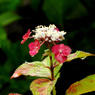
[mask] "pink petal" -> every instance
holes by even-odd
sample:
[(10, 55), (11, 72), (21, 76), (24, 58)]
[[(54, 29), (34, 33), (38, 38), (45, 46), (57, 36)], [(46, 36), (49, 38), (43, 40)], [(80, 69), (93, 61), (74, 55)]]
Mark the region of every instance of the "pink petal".
[(24, 39), (21, 41), (21, 45), (22, 44), (28, 39)]
[(37, 54), (40, 48), (40, 42), (37, 40), (35, 40), (35, 42), (30, 43), (29, 46), (30, 51), (29, 52), (30, 55), (33, 56)]
[(28, 46), (30, 50), (34, 50), (36, 47), (35, 43), (31, 42)]
[(54, 45), (52, 48), (52, 52), (55, 54), (59, 53), (59, 45)]
[(39, 47), (40, 43), (36, 38), (35, 42), (34, 42), (37, 47), (38, 45)]
[(28, 38), (30, 35), (31, 34), (30, 29), (29, 29), (25, 35), (24, 34), (22, 38), (24, 39), (28, 39)]
[(59, 29), (57, 28), (53, 29), (59, 31)]
[(64, 49), (65, 45), (63, 44), (59, 44), (59, 48), (62, 49)]
[(67, 57), (65, 56), (60, 55), (62, 54), (57, 54), (56, 56), (55, 54), (55, 59), (60, 63), (64, 63), (66, 61)]
[(33, 49), (35, 50), (30, 50), (29, 53), (32, 57), (33, 56), (37, 54), (38, 53), (38, 49)]
[(34, 43), (35, 43), (36, 47), (36, 48), (40, 49), (40, 42), (36, 39)]
[(70, 47), (69, 46), (65, 46), (64, 49), (63, 54), (65, 55), (63, 56), (68, 56), (71, 52), (72, 51)]
[(30, 28), (25, 35), (24, 34), (22, 38), (23, 40), (21, 42), (22, 45), (29, 37), (31, 33), (30, 30)]

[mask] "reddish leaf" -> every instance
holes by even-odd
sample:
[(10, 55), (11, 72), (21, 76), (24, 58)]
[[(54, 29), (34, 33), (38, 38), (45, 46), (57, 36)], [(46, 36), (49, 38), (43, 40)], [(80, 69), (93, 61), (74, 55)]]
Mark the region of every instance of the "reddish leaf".
[(45, 67), (43, 63), (39, 62), (35, 61), (37, 62), (30, 62), (32, 63), (27, 62), (18, 67), (10, 79), (19, 77), (21, 75), (25, 75), (28, 76), (26, 75), (35, 76), (44, 77), (51, 78), (51, 76), (50, 69)]
[(89, 92), (95, 91), (95, 75), (91, 75), (83, 79), (72, 84), (67, 90), (65, 95), (78, 95)]
[(54, 78), (56, 79), (52, 81), (48, 79), (43, 78), (37, 79), (32, 82), (30, 86), (30, 89), (34, 95), (50, 95), (51, 92), (56, 83), (58, 78), (59, 78), (59, 73), (56, 78)]
[(68, 55), (66, 62), (67, 60), (68, 62), (75, 59), (79, 58), (84, 59), (89, 56), (95, 56), (95, 54), (93, 54), (81, 51), (76, 51), (75, 53)]
[(21, 95), (23, 94), (13, 93), (11, 93), (9, 94), (7, 95)]

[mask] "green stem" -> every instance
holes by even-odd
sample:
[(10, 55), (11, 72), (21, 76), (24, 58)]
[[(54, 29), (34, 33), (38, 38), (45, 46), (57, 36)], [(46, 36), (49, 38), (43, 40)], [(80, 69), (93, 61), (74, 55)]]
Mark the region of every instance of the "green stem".
[[(52, 55), (50, 53), (50, 65), (51, 75), (51, 79), (53, 82), (54, 78), (54, 70), (52, 58)], [(53, 95), (56, 95), (56, 90), (54, 85), (52, 92)], [(48, 47), (51, 52), (51, 47), (49, 43), (48, 46)]]
[(51, 79), (53, 82), (54, 78), (54, 70), (52, 60), (52, 55), (50, 55), (50, 62), (51, 74)]
[[(51, 75), (51, 79), (53, 82), (54, 78), (54, 68), (53, 67), (52, 56), (50, 52), (50, 57), (49, 55), (50, 59), (50, 65)], [(50, 51), (51, 52), (51, 48), (51, 44), (47, 44)]]
[[(53, 82), (54, 78), (54, 69), (52, 61), (52, 55), (50, 55), (50, 63), (51, 67), (50, 65), (51, 75), (51, 79)], [(56, 95), (56, 92), (55, 87), (54, 85), (52, 92), (53, 95)]]

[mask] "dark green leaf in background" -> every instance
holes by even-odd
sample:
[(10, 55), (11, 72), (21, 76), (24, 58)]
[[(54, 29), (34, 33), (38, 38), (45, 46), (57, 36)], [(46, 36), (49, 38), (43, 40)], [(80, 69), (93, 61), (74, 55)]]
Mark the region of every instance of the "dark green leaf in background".
[(0, 46), (1, 48), (1, 43), (5, 40), (7, 39), (7, 35), (5, 29), (4, 28), (0, 26)]
[(66, 19), (77, 19), (85, 16), (88, 15), (88, 12), (84, 5), (80, 2), (78, 3), (74, 6), (72, 6), (73, 8), (69, 15), (67, 15)]
[(11, 23), (20, 19), (21, 17), (15, 13), (11, 12), (4, 12), (6, 13), (2, 13), (0, 16), (0, 24), (3, 26), (5, 26)]
[(60, 25), (64, 24), (63, 23), (63, 21), (66, 17), (67, 16), (71, 13), (75, 6), (78, 4), (79, 0), (72, 0), (74, 1), (70, 0), (69, 1), (67, 0), (44, 0), (43, 9), (46, 15), (50, 21), (54, 23), (58, 23)]
[(20, 5), (22, 1), (23, 0), (0, 0), (0, 13), (7, 11), (16, 11), (17, 9)]

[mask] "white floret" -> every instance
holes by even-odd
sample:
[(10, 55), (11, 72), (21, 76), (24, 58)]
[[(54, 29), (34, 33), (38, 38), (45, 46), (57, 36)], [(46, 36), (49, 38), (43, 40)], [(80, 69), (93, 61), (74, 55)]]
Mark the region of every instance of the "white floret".
[[(67, 33), (63, 31), (59, 31), (55, 30), (56, 26), (54, 25), (49, 25), (49, 27), (44, 26), (40, 25), (41, 26), (37, 26), (35, 30), (33, 30), (35, 33), (36, 34), (32, 36), (36, 39), (44, 38), (46, 42), (47, 41), (50, 41), (48, 42), (55, 41), (59, 41), (57, 40), (62, 41), (64, 39), (64, 35)], [(48, 40), (48, 38), (49, 38), (49, 39)]]

